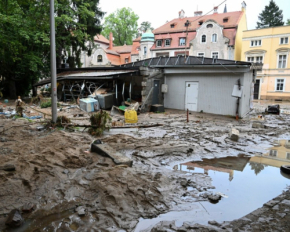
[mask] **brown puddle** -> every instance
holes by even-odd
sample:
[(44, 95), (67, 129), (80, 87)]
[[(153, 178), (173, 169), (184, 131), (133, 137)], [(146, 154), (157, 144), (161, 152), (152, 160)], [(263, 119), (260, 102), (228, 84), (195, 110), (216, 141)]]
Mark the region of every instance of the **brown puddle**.
[[(234, 220), (244, 216), (260, 207), (265, 203), (282, 193), (285, 188), (290, 185), (290, 176), (284, 173), (280, 173), (280, 166), (284, 164), (290, 165), (290, 140), (275, 141), (274, 146), (270, 148), (268, 152), (260, 156), (256, 156), (252, 157), (241, 155), (237, 157), (229, 157), (210, 159), (203, 159), (203, 161), (182, 163), (178, 168), (179, 170), (191, 173), (202, 173), (212, 177), (212, 185), (217, 188), (208, 191), (215, 193), (219, 193), (223, 196), (217, 204), (213, 204), (206, 200), (199, 203), (190, 203), (193, 210), (185, 211), (174, 211), (161, 215), (157, 218), (153, 219), (141, 219), (135, 231), (148, 228), (148, 227), (161, 221), (166, 221), (175, 220), (176, 225), (186, 221), (203, 224), (207, 224), (208, 220), (214, 220), (220, 222)], [(191, 191), (195, 189), (187, 189)]]

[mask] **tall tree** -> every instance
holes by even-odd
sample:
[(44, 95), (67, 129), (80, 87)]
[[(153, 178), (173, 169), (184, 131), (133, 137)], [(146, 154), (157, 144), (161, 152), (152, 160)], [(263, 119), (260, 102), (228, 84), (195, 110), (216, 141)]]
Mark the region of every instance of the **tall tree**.
[(47, 12), (48, 6), (48, 1), (16, 0), (5, 0), (0, 2), (0, 64), (1, 87), (4, 88), (4, 94), (10, 96), (10, 98), (16, 98), (17, 95), (23, 95), (28, 93), (31, 88), (33, 83), (39, 79), (44, 74), (48, 74), (49, 50), (49, 24), (46, 22), (49, 21), (49, 16)]
[(100, 0), (57, 0), (55, 8), (56, 12), (56, 19), (55, 17), (56, 26), (57, 67), (61, 68), (62, 59), (67, 56), (70, 67), (81, 67), (80, 57), (82, 52), (86, 52), (90, 56), (93, 48), (94, 36), (97, 34), (101, 33), (102, 28), (100, 23), (100, 19), (102, 18), (104, 14), (98, 6)]
[(139, 16), (134, 13), (130, 8), (124, 8), (120, 9), (117, 9), (116, 11), (105, 18), (104, 26), (102, 34), (106, 37), (108, 38), (111, 31), (113, 34), (114, 40), (114, 44), (117, 45), (132, 44), (132, 42), (133, 38), (137, 35), (138, 31), (137, 30), (138, 26), (137, 22), (139, 18)]
[(152, 27), (150, 22), (148, 21), (144, 21), (143, 23), (142, 21), (140, 28), (139, 28), (142, 32), (146, 32), (148, 28), (149, 29), (152, 31), (155, 29)]
[(258, 17), (259, 21), (258, 20), (256, 28), (263, 28), (267, 27), (280, 26), (284, 25), (283, 18), (283, 14), (282, 12), (273, 0), (271, 0), (268, 6), (265, 6), (265, 9), (260, 13)]

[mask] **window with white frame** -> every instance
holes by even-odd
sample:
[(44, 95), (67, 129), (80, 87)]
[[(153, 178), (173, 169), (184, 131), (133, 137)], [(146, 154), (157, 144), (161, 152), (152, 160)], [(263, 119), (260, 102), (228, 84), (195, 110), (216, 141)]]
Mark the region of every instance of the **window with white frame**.
[(165, 42), (165, 46), (170, 46), (170, 39), (166, 39)]
[(206, 35), (202, 35), (201, 39), (201, 43), (206, 43)]
[(156, 45), (156, 47), (161, 47), (162, 45), (162, 40), (157, 40)]
[(97, 62), (102, 62), (103, 60), (103, 59), (102, 55), (98, 55), (97, 58)]
[(278, 58), (278, 68), (286, 68), (286, 65), (287, 55), (279, 55)]
[(250, 62), (254, 62), (254, 57), (247, 57), (247, 61)]
[(285, 80), (283, 79), (276, 79), (276, 86), (275, 90), (278, 91), (283, 91), (284, 90)]
[(179, 46), (185, 46), (186, 40), (185, 38), (179, 38)]
[(251, 40), (251, 47), (261, 46), (261, 40)]
[(269, 155), (273, 157), (276, 157), (277, 155), (277, 150), (270, 150)]
[(263, 56), (257, 56), (256, 58), (256, 62), (259, 63), (263, 63)]
[(212, 34), (212, 42), (215, 42), (213, 43), (217, 42), (217, 34)]
[(147, 53), (147, 47), (145, 45), (144, 50), (144, 55), (148, 54)]
[(198, 55), (196, 56), (200, 57), (204, 57), (205, 53), (204, 52), (200, 52), (196, 54)]
[(212, 52), (212, 58), (217, 59), (218, 59), (218, 52)]
[(281, 37), (280, 40), (280, 44), (288, 44), (288, 37)]
[(289, 159), (290, 161), (290, 153), (288, 151), (286, 154), (286, 159)]

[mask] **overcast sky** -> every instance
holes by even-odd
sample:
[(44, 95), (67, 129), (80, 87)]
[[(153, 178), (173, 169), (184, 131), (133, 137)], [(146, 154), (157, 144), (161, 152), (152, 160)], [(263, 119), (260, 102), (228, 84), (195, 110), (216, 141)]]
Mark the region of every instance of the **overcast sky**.
[[(195, 0), (181, 0), (177, 1), (159, 0), (147, 0), (143, 1), (137, 0), (100, 0), (99, 7), (106, 13), (105, 17), (117, 10), (118, 8), (129, 7), (139, 16), (138, 24), (144, 21), (149, 21), (155, 29), (161, 26), (166, 23), (166, 22), (178, 17), (178, 13), (182, 8), (185, 12), (185, 16), (189, 17), (193, 16), (194, 12), (198, 10), (203, 11), (203, 15), (211, 10), (212, 10), (214, 6), (220, 5), (218, 11), (219, 13), (223, 13), (225, 4), (227, 5), (227, 12), (236, 11), (241, 11), (241, 6), (242, 0), (228, 0), (223, 3), (223, 0), (203, 0), (199, 1)], [(247, 8), (246, 12), (247, 18), (248, 29), (255, 29), (258, 16), (264, 9), (266, 5), (269, 5), (270, 0), (246, 0)], [(283, 19), (285, 23), (290, 17), (290, 7), (289, 0), (275, 0), (275, 2), (279, 8), (283, 10)]]

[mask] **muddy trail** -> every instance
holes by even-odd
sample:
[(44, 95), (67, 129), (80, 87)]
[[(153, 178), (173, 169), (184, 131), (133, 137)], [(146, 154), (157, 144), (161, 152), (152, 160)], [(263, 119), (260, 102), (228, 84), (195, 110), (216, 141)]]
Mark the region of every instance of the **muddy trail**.
[[(211, 177), (204, 173), (190, 173), (179, 170), (178, 164), (195, 160), (218, 158), (230, 156), (237, 157), (241, 156), (246, 157), (264, 154), (267, 149), (273, 145), (278, 138), (290, 139), (289, 129), (290, 121), (290, 115), (267, 115), (258, 127), (253, 128), (252, 116), (236, 122), (233, 118), (208, 116), (204, 114), (190, 115), (190, 122), (186, 123), (185, 116), (176, 114), (154, 114), (140, 116), (139, 125), (147, 125), (151, 123), (163, 123), (162, 127), (145, 128), (133, 133), (113, 134), (108, 133), (99, 139), (133, 160), (133, 166), (117, 165), (109, 158), (90, 152), (90, 145), (96, 138), (89, 135), (86, 131), (57, 129), (38, 131), (37, 126), (41, 125), (36, 119), (32, 122), (24, 119), (0, 119), (0, 147), (1, 167), (14, 164), (15, 170), (9, 171), (0, 168), (0, 231), (134, 231), (141, 219), (155, 218), (162, 214), (175, 210), (186, 210), (194, 202), (209, 201), (203, 194), (214, 195), (215, 191)], [(33, 206), (31, 212), (23, 212), (24, 223), (20, 227), (11, 229), (5, 225), (9, 212), (14, 209), (22, 210), (25, 205)], [(150, 225), (152, 231), (180, 231), (169, 223), (164, 224)], [(229, 132), (233, 127), (240, 131), (238, 142), (230, 139)], [(208, 228), (219, 230), (230, 228), (222, 226), (218, 224)], [(190, 231), (188, 223), (183, 224), (184, 231)], [(194, 229), (208, 227), (200, 225)]]

